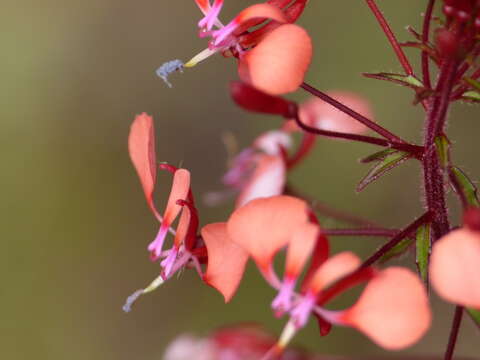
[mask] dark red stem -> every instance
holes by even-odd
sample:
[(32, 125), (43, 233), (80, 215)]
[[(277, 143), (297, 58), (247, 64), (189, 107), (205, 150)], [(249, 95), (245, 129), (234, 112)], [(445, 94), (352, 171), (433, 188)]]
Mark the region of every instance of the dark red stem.
[(370, 266), (385, 255), (387, 252), (397, 245), (397, 244), (410, 235), (415, 231), (421, 226), (431, 221), (432, 216), (431, 213), (427, 212), (394, 236), (394, 237), (372, 255), (367, 260), (363, 262), (360, 268), (366, 268)]
[[(429, 42), (430, 28), (433, 11), (435, 4), (436, 0), (429, 0), (426, 11), (424, 15), (424, 18), (422, 34), (422, 40), (425, 45)], [(430, 89), (432, 85), (431, 83), (430, 72), (429, 55), (427, 51), (423, 50), (422, 53), (422, 63), (423, 83), (426, 88)]]
[(315, 199), (313, 199), (306, 195), (301, 193), (294, 188), (290, 185), (287, 185), (284, 191), (286, 195), (291, 195), (305, 200), (309, 203), (312, 209), (324, 216), (357, 226), (363, 227), (367, 227), (378, 228), (378, 225), (371, 221), (360, 217), (355, 215), (350, 214), (337, 209), (332, 208), (330, 205), (327, 205)]
[(423, 147), (415, 145), (402, 142), (391, 141), (379, 138), (355, 134), (348, 133), (344, 133), (320, 129), (312, 127), (303, 123), (300, 118), (297, 110), (293, 116), (298, 126), (306, 132), (322, 136), (333, 138), (343, 139), (361, 142), (395, 149), (411, 153), (418, 159), (422, 158), (423, 151)]
[(406, 143), (406, 142), (386, 129), (369, 119), (343, 104), (339, 102), (325, 93), (306, 83), (302, 83), (301, 87), (313, 95), (321, 99), (334, 107), (350, 116), (356, 120), (360, 122), (374, 131), (385, 138), (391, 141), (391, 142)]
[(321, 306), (327, 303), (332, 299), (338, 295), (355, 286), (368, 281), (374, 277), (377, 272), (374, 268), (370, 267), (365, 268), (360, 268), (349, 275), (341, 279), (335, 283), (330, 287), (324, 291), (320, 292), (320, 293), (317, 299), (317, 304)]
[(451, 360), (453, 357), (454, 352), (458, 336), (459, 331), (463, 316), (464, 308), (461, 306), (456, 306), (453, 320), (450, 334), (449, 341), (445, 354), (444, 359), (447, 360)]
[(313, 148), (316, 142), (316, 138), (315, 134), (308, 133), (304, 133), (301, 143), (298, 148), (295, 154), (291, 156), (291, 157), (287, 159), (287, 167), (289, 170), (293, 168), (301, 162), (310, 152)]
[(366, 0), (367, 4), (372, 11), (382, 29), (391, 45), (397, 57), (405, 71), (407, 75), (414, 75), (413, 69), (394, 34), (385, 18), (379, 9), (374, 0)]
[(433, 231), (432, 244), (438, 239), (449, 231), (449, 222), (445, 196), (444, 172), (439, 160), (435, 143), (435, 138), (442, 134), (446, 121), (446, 117), (450, 102), (451, 95), (458, 66), (458, 61), (454, 59), (449, 59), (442, 66), (438, 82), (436, 88), (437, 95), (434, 99), (431, 107), (427, 114), (426, 123), (426, 129), (424, 145), (425, 149), (425, 155), (423, 160), (424, 178), (424, 184), (427, 208), (434, 216), (434, 220), (432, 224)]
[(322, 229), (322, 231), (325, 235), (332, 236), (360, 236), (381, 237), (392, 237), (398, 234), (399, 230), (392, 229), (376, 228), (368, 228), (364, 229)]

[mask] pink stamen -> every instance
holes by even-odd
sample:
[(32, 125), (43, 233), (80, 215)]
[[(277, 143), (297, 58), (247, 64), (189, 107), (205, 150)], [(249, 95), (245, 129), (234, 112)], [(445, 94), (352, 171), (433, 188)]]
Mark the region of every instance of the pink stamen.
[(274, 310), (277, 317), (281, 317), (284, 313), (289, 311), (292, 307), (292, 298), (294, 294), (294, 290), (296, 281), (290, 278), (286, 278), (283, 283), (277, 296), (273, 301), (271, 305)]
[(224, 27), (218, 30), (214, 31), (213, 32), (212, 36), (213, 40), (213, 45), (217, 47), (222, 46), (228, 46), (226, 45), (224, 40), (226, 40), (235, 30), (238, 26), (237, 22), (234, 20)]
[(207, 15), (201, 20), (199, 21), (198, 26), (198, 27), (203, 28), (207, 30), (211, 30), (216, 23), (219, 22), (218, 16), (223, 6), (223, 0), (217, 0), (211, 8)]
[(164, 274), (165, 278), (169, 278), (171, 274), (174, 265), (177, 259), (178, 253), (178, 249), (174, 246), (169, 252), (168, 256), (161, 262), (161, 266), (162, 266), (164, 270)]
[(313, 294), (309, 293), (302, 299), (299, 303), (291, 312), (291, 318), (297, 328), (301, 328), (305, 326), (309, 319), (311, 313), (314, 307), (316, 302), (316, 298)]
[(194, 257), (190, 252), (186, 251), (182, 252), (181, 252), (173, 266), (171, 271), (171, 275), (175, 274), (178, 271), (182, 268), (185, 267), (190, 260), (190, 259), (194, 259)]
[(164, 241), (167, 234), (168, 233), (169, 225), (164, 223), (165, 224), (162, 224), (156, 237), (149, 245), (148, 248), (149, 251), (152, 252), (152, 258), (157, 259), (161, 256)]

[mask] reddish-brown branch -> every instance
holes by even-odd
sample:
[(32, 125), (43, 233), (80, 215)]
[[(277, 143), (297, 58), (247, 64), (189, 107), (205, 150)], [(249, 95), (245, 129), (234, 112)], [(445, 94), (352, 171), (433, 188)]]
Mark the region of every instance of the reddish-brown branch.
[[(427, 44), (429, 41), (431, 20), (436, 0), (429, 0), (426, 11), (424, 15), (424, 18), (422, 34), (422, 40), (424, 44)], [(423, 50), (422, 53), (422, 63), (423, 83), (426, 88), (430, 89), (432, 85), (431, 84), (430, 72), (429, 55), (427, 51)]]
[(343, 104), (339, 102), (325, 93), (306, 83), (303, 83), (301, 86), (304, 90), (321, 99), (334, 107), (339, 110), (345, 113), (366, 126), (380, 135), (392, 142), (403, 143), (407, 143), (399, 137), (389, 131), (376, 123)]
[(399, 43), (390, 27), (388, 23), (376, 4), (375, 0), (366, 0), (367, 4), (372, 11), (382, 29), (385, 34), (407, 75), (414, 75), (413, 69), (408, 59), (402, 49)]
[(401, 231), (365, 261), (362, 264), (360, 268), (366, 268), (372, 265), (390, 250), (394, 247), (400, 242), (411, 234), (424, 224), (428, 223), (431, 219), (431, 213), (427, 212)]
[(431, 109), (427, 114), (425, 139), (424, 143), (425, 153), (423, 161), (424, 177), (424, 184), (427, 208), (434, 216), (434, 220), (432, 224), (433, 232), (432, 243), (438, 239), (449, 231), (449, 222), (445, 196), (444, 172), (439, 160), (435, 143), (435, 138), (441, 134), (445, 125), (447, 112), (450, 104), (451, 95), (457, 70), (459, 65), (457, 60), (452, 59), (445, 62), (442, 66), (436, 89), (437, 96), (433, 99)]
[(392, 237), (398, 234), (399, 230), (394, 229), (376, 228), (370, 228), (362, 229), (322, 229), (323, 233), (328, 236), (355, 236), (378, 237)]
[(456, 306), (453, 320), (451, 330), (447, 347), (444, 358), (446, 360), (452, 360), (454, 351), (458, 336), (459, 331), (463, 316), (464, 308), (460, 306)]
[(320, 129), (309, 126), (302, 122), (297, 111), (293, 111), (292, 116), (298, 126), (303, 130), (308, 133), (314, 134), (326, 137), (333, 138), (342, 139), (366, 143), (369, 144), (386, 147), (410, 153), (418, 159), (422, 158), (424, 149), (423, 147), (403, 142), (390, 141), (385, 139), (355, 134), (338, 132)]
[(320, 214), (329, 218), (335, 219), (345, 223), (362, 227), (373, 228), (380, 228), (377, 224), (371, 221), (358, 216), (350, 214), (341, 210), (336, 209), (317, 200), (313, 199), (306, 195), (298, 191), (290, 185), (287, 185), (285, 189), (285, 194), (291, 195), (299, 198), (303, 199), (309, 203), (312, 209)]

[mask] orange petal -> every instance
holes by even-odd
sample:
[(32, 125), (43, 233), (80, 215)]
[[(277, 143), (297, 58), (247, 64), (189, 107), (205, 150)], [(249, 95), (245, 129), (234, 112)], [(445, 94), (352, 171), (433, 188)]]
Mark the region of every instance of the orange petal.
[(358, 256), (351, 252), (342, 252), (326, 260), (317, 270), (314, 274), (308, 286), (312, 293), (317, 294), (322, 290), (326, 288), (341, 278), (351, 273), (357, 269), (361, 263), (361, 261)]
[(197, 5), (204, 14), (207, 14), (210, 8), (211, 8), (210, 4), (210, 0), (195, 0), (195, 1)]
[(208, 261), (207, 270), (204, 276), (204, 281), (211, 286), (218, 290), (224, 297), (226, 302), (230, 301), (237, 289), (243, 276), (248, 256), (245, 250), (232, 241), (228, 235), (226, 223), (213, 223), (202, 228), (201, 233), (206, 245), (208, 252)]
[(288, 196), (273, 196), (275, 197), (256, 199), (251, 201), (244, 206), (234, 211), (228, 222), (228, 232), (232, 240), (244, 248), (255, 260), (260, 268), (266, 272), (270, 269), (271, 262), (275, 253), (289, 242), (295, 230), (306, 223), (308, 221), (307, 206), (306, 202), (296, 198)]
[(186, 200), (190, 189), (190, 172), (185, 169), (178, 169), (174, 174), (173, 182), (170, 194), (164, 215), (164, 226), (170, 226), (175, 219), (178, 215), (182, 208), (182, 206), (177, 204), (177, 200)]
[[(316, 97), (312, 97), (300, 106), (300, 117), (303, 122), (313, 127), (320, 129), (339, 132), (360, 134), (365, 133), (368, 129), (366, 126), (344, 113), (335, 108), (329, 104)], [(367, 100), (354, 93), (339, 91), (330, 91), (327, 94), (336, 100), (349, 107), (368, 118), (373, 118), (371, 108)]]
[(434, 288), (438, 294), (448, 301), (470, 307), (480, 309), (480, 233), (463, 228), (451, 232), (436, 242), (433, 248), (430, 266), (431, 281)]
[(233, 21), (240, 27), (235, 30), (235, 34), (240, 34), (244, 32), (249, 28), (258, 24), (264, 20), (274, 20), (281, 23), (285, 23), (288, 21), (286, 17), (282, 11), (277, 7), (272, 5), (266, 4), (256, 4), (246, 8), (237, 15)]
[(274, 156), (262, 155), (259, 159), (255, 170), (250, 179), (241, 192), (236, 202), (236, 206), (237, 208), (242, 206), (254, 199), (274, 196), (282, 194), (286, 180), (286, 166), (282, 156)]
[(191, 214), (190, 210), (188, 206), (184, 206), (182, 210), (176, 231), (174, 239), (174, 243), (175, 247), (179, 248), (180, 246), (184, 241), (188, 233), (190, 225), (191, 218)]
[(153, 194), (156, 181), (156, 175), (157, 171), (156, 166), (155, 141), (154, 132), (153, 118), (145, 113), (137, 116), (131, 126), (128, 142), (129, 154), (135, 168), (140, 179), (147, 202), (149, 206), (156, 216), (157, 218), (161, 219), (153, 203)]
[(239, 62), (239, 75), (242, 80), (267, 93), (278, 95), (294, 91), (303, 83), (304, 76), (311, 61), (312, 53), (312, 43), (310, 37), (304, 29), (294, 24), (285, 24), (268, 33), (260, 42), (256, 47), (246, 52)]
[(412, 272), (406, 268), (392, 267), (379, 273), (375, 278), (370, 281), (356, 304), (342, 314), (342, 320), (346, 324), (354, 327), (365, 334), (381, 347), (390, 350), (397, 350), (405, 348), (414, 344), (421, 338), (430, 326), (431, 314), (426, 291), (420, 279)]
[(286, 276), (290, 278), (296, 279), (300, 274), (315, 246), (320, 230), (317, 224), (309, 223), (305, 223), (293, 233), (291, 241), (289, 242), (286, 259)]

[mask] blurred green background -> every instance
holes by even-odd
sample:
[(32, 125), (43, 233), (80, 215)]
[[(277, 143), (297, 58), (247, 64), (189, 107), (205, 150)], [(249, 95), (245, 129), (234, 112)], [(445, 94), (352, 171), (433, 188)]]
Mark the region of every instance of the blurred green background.
[[(155, 116), (158, 160), (183, 165), (192, 171), (194, 191), (199, 195), (222, 188), (219, 180), (225, 168), (226, 155), (220, 134), (231, 131), (244, 147), (261, 131), (279, 125), (279, 120), (248, 114), (234, 106), (227, 91), (228, 81), (236, 78), (235, 61), (214, 57), (181, 75), (173, 74), (174, 89), (169, 89), (153, 72), (162, 62), (177, 58), (186, 60), (206, 46), (206, 42), (196, 37), (200, 13), (192, 1), (145, 0), (141, 1), (86, 0), (82, 1), (2, 1), (0, 40), (2, 45), (1, 125), (2, 204), (1, 208), (2, 229), (0, 352), (2, 359), (143, 359), (159, 359), (167, 343), (180, 333), (191, 332), (202, 335), (221, 325), (256, 320), (277, 334), (285, 321), (274, 319), (269, 304), (274, 295), (252, 266), (233, 302), (226, 307), (218, 293), (201, 283), (192, 271), (141, 300), (128, 316), (120, 310), (124, 299), (134, 290), (147, 284), (158, 273), (158, 265), (149, 262), (146, 246), (156, 234), (157, 223), (148, 210), (138, 180), (128, 158), (126, 142), (130, 124), (136, 114), (145, 111)], [(306, 80), (319, 88), (357, 91), (372, 101), (378, 122), (409, 139), (421, 141), (422, 109), (411, 106), (411, 93), (400, 87), (362, 78), (360, 72), (401, 71), (392, 53), (363, 1), (344, 1), (312, 1), (300, 22), (311, 33), (316, 47), (314, 59)], [(291, 175), (291, 182), (307, 193), (341, 209), (359, 213), (392, 227), (401, 227), (422, 212), (419, 166), (412, 161), (359, 194), (354, 193), (355, 182), (368, 170), (356, 160), (376, 150), (372, 146), (320, 140), (314, 154)], [(456, 106), (451, 114), (450, 133), (455, 145), (454, 158), (474, 179), (480, 172), (476, 142), (479, 129), (477, 107)], [(332, 354), (387, 354), (351, 329), (335, 329), (329, 338), (320, 339), (313, 321), (296, 339), (296, 343), (316, 352)], [(426, 1), (379, 1), (400, 39), (409, 40), (405, 25), (419, 25)], [(444, 351), (453, 309), (440, 303), (436, 305), (434, 326), (425, 339), (404, 353), (440, 354)], [(377, 238), (331, 238), (335, 250), (350, 248), (365, 256), (381, 243)], [(467, 317), (461, 330), (457, 355), (478, 356), (478, 342), (472, 341), (476, 331)], [(227, 219), (232, 204), (214, 208), (199, 205), (203, 223)], [(254, 1), (226, 1), (224, 20)], [(171, 177), (160, 175), (158, 204), (165, 198)], [(300, 90), (291, 97), (302, 101), (307, 95)], [(456, 202), (452, 202), (452, 217), (458, 217)], [(332, 227), (342, 225), (326, 220), (323, 226)]]

